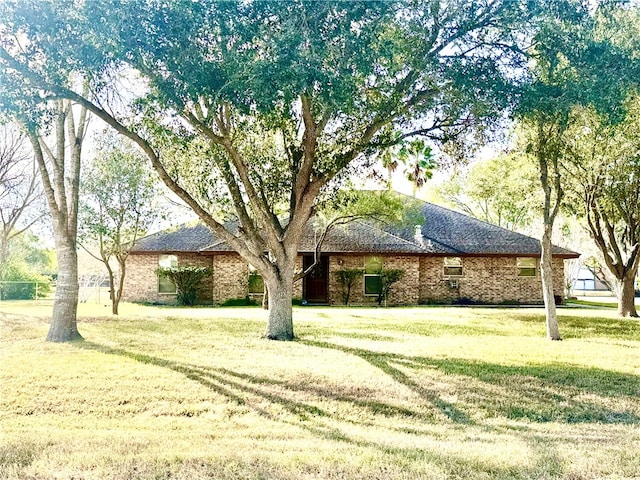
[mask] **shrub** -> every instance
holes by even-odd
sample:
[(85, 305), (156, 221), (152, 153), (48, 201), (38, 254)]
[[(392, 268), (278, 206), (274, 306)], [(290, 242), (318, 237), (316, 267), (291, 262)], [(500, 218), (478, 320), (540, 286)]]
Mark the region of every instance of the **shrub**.
[(256, 301), (247, 296), (248, 297), (242, 297), (229, 299), (220, 304), (222, 307), (245, 306), (257, 306), (258, 304)]
[(341, 288), (342, 299), (344, 304), (348, 305), (349, 303), (351, 291), (353, 287), (358, 279), (362, 278), (364, 271), (363, 269), (342, 269), (335, 272), (336, 277), (339, 284)]
[(47, 276), (32, 272), (27, 269), (14, 265), (10, 265), (0, 283), (0, 299), (5, 300), (23, 300), (41, 298), (51, 292), (51, 278)]
[(179, 305), (192, 306), (196, 303), (197, 297), (197, 290), (202, 280), (212, 274), (212, 270), (208, 267), (188, 266), (182, 266), (178, 267), (158, 268), (155, 273), (168, 277), (176, 286), (177, 292), (177, 299)]
[(264, 287), (264, 280), (260, 274), (256, 271), (252, 271), (249, 273), (248, 284), (248, 289), (249, 293), (258, 294), (263, 294), (265, 290)]
[(383, 301), (387, 300), (392, 286), (403, 278), (405, 271), (401, 269), (381, 269), (380, 272), (380, 289), (377, 300), (379, 305), (381, 305)]

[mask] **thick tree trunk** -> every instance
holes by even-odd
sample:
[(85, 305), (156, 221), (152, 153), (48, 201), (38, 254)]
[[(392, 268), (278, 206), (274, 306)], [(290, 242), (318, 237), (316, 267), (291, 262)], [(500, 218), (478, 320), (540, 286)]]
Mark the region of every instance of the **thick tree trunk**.
[(617, 290), (619, 291), (618, 304), (618, 314), (623, 317), (639, 317), (635, 305), (635, 272), (628, 272), (619, 282), (619, 287)]
[(293, 328), (292, 309), (293, 274), (281, 276), (268, 284), (268, 321), (265, 335), (267, 339), (288, 341), (294, 338)]
[(552, 233), (552, 225), (545, 225), (543, 237), (541, 243), (541, 276), (543, 292), (543, 297), (545, 306), (546, 326), (546, 335), (549, 340), (561, 340), (558, 323), (553, 284), (552, 251), (551, 235)]
[(76, 319), (79, 287), (78, 282), (77, 259), (77, 252), (67, 239), (56, 236), (56, 254), (58, 265), (58, 274), (56, 284), (56, 290), (50, 327), (46, 340), (52, 342), (65, 342), (77, 340), (81, 340), (82, 336), (78, 332)]
[(87, 120), (87, 111), (81, 108), (77, 124), (70, 103), (59, 101), (55, 105), (55, 148), (51, 149), (47, 146), (42, 135), (34, 130), (27, 128), (27, 134), (33, 147), (51, 216), (55, 238), (58, 273), (56, 290), (50, 327), (46, 340), (53, 342), (65, 342), (83, 339), (77, 330), (78, 280), (78, 272), (76, 244), (80, 172), (81, 149)]

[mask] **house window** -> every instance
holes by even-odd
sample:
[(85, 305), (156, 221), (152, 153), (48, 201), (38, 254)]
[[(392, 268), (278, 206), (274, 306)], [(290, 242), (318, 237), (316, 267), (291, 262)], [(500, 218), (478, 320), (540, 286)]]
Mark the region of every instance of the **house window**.
[[(158, 275), (158, 293), (165, 294), (173, 294), (178, 293), (175, 284), (167, 277), (163, 275)], [(159, 259), (158, 263), (160, 268), (173, 268), (178, 266), (178, 260), (176, 255), (171, 255), (163, 254), (159, 255)]]
[(462, 257), (444, 257), (444, 276), (463, 276), (462, 263)]
[(370, 257), (365, 257), (364, 280), (364, 294), (367, 296), (378, 296), (382, 287), (380, 274), (383, 266), (383, 262), (382, 257), (372, 256)]
[(517, 271), (518, 271), (517, 275), (520, 277), (532, 277), (536, 276), (536, 270), (537, 266), (535, 258), (527, 257), (518, 257), (517, 260)]
[(248, 290), (249, 295), (256, 294), (260, 295), (264, 294), (264, 282), (263, 278), (253, 266), (249, 265)]

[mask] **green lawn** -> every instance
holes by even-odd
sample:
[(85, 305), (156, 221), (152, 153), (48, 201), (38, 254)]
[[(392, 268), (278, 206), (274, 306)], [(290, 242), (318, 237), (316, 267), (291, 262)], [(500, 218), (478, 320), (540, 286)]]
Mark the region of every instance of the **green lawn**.
[(425, 308), (295, 308), (296, 342), (282, 343), (263, 340), (264, 312), (258, 308), (186, 309), (123, 305), (120, 319), (109, 316), (107, 307), (81, 305), (79, 328), (86, 341), (72, 344), (45, 343), (50, 305), (4, 302), (1, 306), (1, 425), (0, 478), (5, 479), (425, 479), (553, 479), (640, 478), (640, 321), (616, 318), (610, 309), (560, 309), (562, 342), (545, 341), (543, 315), (540, 309)]

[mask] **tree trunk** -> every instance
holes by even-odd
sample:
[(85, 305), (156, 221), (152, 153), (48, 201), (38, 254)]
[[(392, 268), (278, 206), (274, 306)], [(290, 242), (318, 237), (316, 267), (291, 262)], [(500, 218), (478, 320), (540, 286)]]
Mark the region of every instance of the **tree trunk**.
[(635, 305), (635, 276), (636, 272), (628, 271), (624, 277), (619, 282), (619, 287), (617, 290), (619, 291), (618, 304), (618, 314), (623, 317), (639, 317)]
[(545, 225), (543, 237), (541, 243), (541, 276), (543, 292), (543, 297), (545, 305), (546, 327), (546, 335), (549, 340), (561, 340), (558, 323), (554, 293), (552, 259), (552, 245), (551, 241), (552, 229), (552, 225)]
[(292, 309), (293, 275), (292, 274), (282, 275), (268, 283), (268, 322), (265, 335), (267, 339), (288, 341), (294, 338), (293, 328)]
[(58, 265), (58, 273), (56, 290), (50, 327), (46, 340), (53, 342), (65, 342), (83, 339), (77, 329), (77, 309), (79, 288), (78, 279), (77, 250), (77, 221), (82, 143), (87, 123), (87, 109), (81, 108), (77, 123), (74, 118), (72, 106), (69, 102), (58, 101), (55, 105), (54, 128), (55, 148), (51, 149), (46, 145), (43, 135), (31, 127), (25, 127), (34, 151), (50, 213), (55, 237), (56, 254)]
[[(118, 282), (118, 286), (114, 293), (112, 300), (112, 315), (119, 315), (119, 304), (121, 300), (123, 292), (125, 276), (126, 276), (126, 258), (122, 259), (118, 258), (119, 269)], [(112, 282), (111, 285), (112, 290), (115, 288)]]
[(56, 254), (58, 265), (58, 274), (56, 284), (56, 290), (50, 327), (46, 340), (52, 342), (65, 342), (77, 340), (81, 340), (82, 336), (78, 332), (76, 319), (79, 287), (78, 283), (77, 260), (77, 252), (68, 239), (56, 234)]

